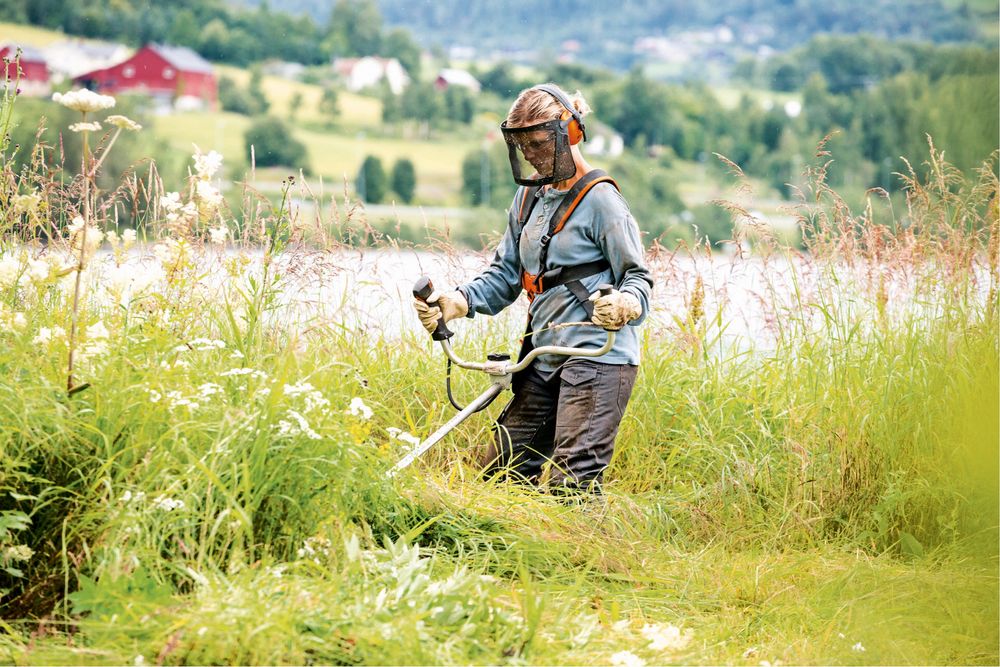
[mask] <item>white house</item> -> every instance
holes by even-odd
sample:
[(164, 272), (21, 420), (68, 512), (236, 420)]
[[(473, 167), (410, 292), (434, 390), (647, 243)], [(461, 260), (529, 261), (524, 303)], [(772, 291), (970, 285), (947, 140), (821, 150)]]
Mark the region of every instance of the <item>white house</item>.
[(400, 94), (410, 81), (408, 74), (396, 58), (383, 58), (375, 56), (367, 56), (359, 58), (339, 58), (333, 61), (333, 68), (338, 75), (342, 77), (348, 90), (357, 91), (376, 85), (385, 80), (393, 94)]
[(469, 72), (461, 69), (445, 68), (440, 70), (435, 80), (434, 84), (439, 90), (443, 90), (451, 86), (461, 86), (469, 89), (474, 93), (480, 92), (481, 85), (476, 78), (472, 76)]

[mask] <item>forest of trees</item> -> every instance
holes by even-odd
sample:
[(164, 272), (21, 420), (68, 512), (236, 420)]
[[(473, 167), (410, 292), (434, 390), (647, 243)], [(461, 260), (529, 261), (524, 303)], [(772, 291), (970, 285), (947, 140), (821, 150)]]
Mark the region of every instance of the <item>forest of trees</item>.
[(266, 3), (251, 11), (220, 0), (173, 0), (167, 3), (148, 0), (89, 0), (83, 3), (64, 0), (0, 0), (0, 21), (28, 23), (83, 36), (113, 40), (136, 46), (149, 42), (167, 43), (193, 48), (209, 60), (240, 65), (275, 58), (307, 64), (327, 63), (334, 56), (360, 56), (377, 54), (397, 58), (413, 75), (419, 71), (420, 49), (404, 29), (383, 29), (382, 18), (374, 1), (337, 0), (329, 20), (321, 25), (308, 16), (270, 10)]

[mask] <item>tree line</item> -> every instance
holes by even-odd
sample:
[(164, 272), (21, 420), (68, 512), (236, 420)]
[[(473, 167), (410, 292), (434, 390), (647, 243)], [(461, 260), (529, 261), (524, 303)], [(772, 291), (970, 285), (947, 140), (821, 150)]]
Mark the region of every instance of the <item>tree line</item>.
[(337, 56), (347, 57), (377, 54), (398, 59), (415, 79), (419, 74), (421, 49), (405, 29), (385, 29), (375, 0), (337, 0), (326, 24), (319, 24), (312, 17), (271, 10), (266, 2), (255, 9), (234, 7), (222, 0), (173, 0), (167, 3), (148, 0), (89, 0), (85, 3), (66, 0), (0, 0), (0, 21), (27, 23), (82, 36), (116, 41), (135, 46), (150, 42), (165, 43), (192, 48), (209, 60), (244, 66), (255, 62), (274, 58), (306, 64), (322, 64)]

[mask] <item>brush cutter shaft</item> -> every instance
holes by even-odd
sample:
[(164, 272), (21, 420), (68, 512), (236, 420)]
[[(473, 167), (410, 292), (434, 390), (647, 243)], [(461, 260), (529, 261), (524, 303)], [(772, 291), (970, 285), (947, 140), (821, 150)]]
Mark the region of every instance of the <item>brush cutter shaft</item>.
[[(481, 407), (490, 401), (508, 386), (510, 382), (496, 382), (458, 413), (444, 425), (418, 445), (389, 471), (388, 476), (392, 477), (400, 471), (407, 467), (423, 453), (440, 440), (448, 433)], [(447, 345), (447, 341), (442, 341), (443, 345)]]
[(616, 335), (614, 331), (608, 330), (605, 343), (602, 347), (593, 349), (585, 349), (561, 346), (546, 346), (535, 348), (517, 364), (490, 362), (485, 363), (475, 362), (470, 362), (463, 360), (456, 355), (448, 340), (441, 340), (440, 344), (445, 353), (454, 364), (464, 369), (484, 371), (492, 375), (511, 375), (526, 369), (539, 355), (548, 354), (581, 357), (598, 357), (604, 355), (613, 348)]

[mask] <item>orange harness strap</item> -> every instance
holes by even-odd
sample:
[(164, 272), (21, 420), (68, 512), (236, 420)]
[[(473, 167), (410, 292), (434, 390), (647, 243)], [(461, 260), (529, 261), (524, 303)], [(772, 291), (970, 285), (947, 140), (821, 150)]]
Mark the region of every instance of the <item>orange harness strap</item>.
[[(597, 174), (592, 173), (594, 177), (582, 183), (580, 188), (573, 187), (566, 197), (572, 195), (576, 191), (572, 199), (563, 203), (556, 212), (563, 211), (554, 227), (550, 224), (548, 233), (542, 237), (541, 274), (531, 274), (522, 269), (521, 284), (526, 292), (530, 303), (535, 297), (546, 289), (544, 282), (544, 274), (548, 269), (545, 262), (549, 242), (553, 236), (562, 230), (579, 204), (590, 190), (599, 183), (610, 182), (619, 190), (617, 183), (609, 176), (598, 170), (594, 170)], [(519, 217), (522, 228), (527, 221), (521, 218), (528, 195), (527, 190), (519, 208)]]

